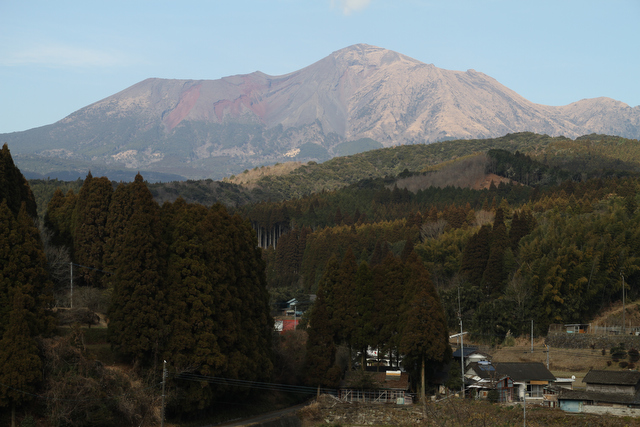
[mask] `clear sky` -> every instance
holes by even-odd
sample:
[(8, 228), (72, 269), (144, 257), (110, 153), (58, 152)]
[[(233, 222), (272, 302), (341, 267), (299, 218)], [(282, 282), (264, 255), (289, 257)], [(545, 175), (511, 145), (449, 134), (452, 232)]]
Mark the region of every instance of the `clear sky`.
[(58, 121), (73, 112), (150, 77), (189, 79), (212, 79), (259, 70), (273, 76), (299, 70), (346, 46), (364, 43), (389, 49), (444, 69), (464, 71), (471, 68), (488, 75), (533, 102), (548, 105), (565, 105), (581, 99), (606, 96), (636, 107), (640, 102), (640, 0), (241, 0), (177, 1), (101, 0), (67, 1), (0, 0), (0, 133), (25, 130)]

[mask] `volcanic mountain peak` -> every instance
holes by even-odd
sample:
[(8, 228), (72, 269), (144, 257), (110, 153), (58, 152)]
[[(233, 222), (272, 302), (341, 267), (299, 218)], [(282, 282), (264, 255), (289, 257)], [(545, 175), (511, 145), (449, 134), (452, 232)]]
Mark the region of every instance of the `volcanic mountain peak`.
[(633, 138), (640, 138), (640, 107), (633, 108), (609, 98), (583, 100), (559, 108), (532, 103), (487, 75), (472, 69), (465, 71), (445, 70), (389, 50), (365, 44), (358, 44), (337, 51), (303, 69), (279, 76), (271, 76), (259, 71), (212, 80), (147, 79), (78, 111), (53, 125), (2, 136), (12, 147), (12, 153), (38, 155), (175, 173), (192, 178), (221, 177), (253, 166), (291, 160), (325, 160), (341, 152), (340, 145), (352, 141), (368, 141), (361, 146), (371, 148), (371, 143), (386, 146), (411, 143), (427, 143), (445, 139), (488, 138), (524, 131), (572, 138), (589, 133), (604, 133)]

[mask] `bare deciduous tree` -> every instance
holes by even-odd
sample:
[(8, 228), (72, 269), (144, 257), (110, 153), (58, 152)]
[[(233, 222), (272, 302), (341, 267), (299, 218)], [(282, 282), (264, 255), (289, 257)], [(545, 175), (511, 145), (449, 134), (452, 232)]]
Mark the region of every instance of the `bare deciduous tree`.
[(495, 215), (494, 213), (489, 211), (484, 210), (480, 210), (476, 212), (475, 213), (475, 220), (474, 225), (479, 227), (486, 224), (490, 224), (493, 223)]
[(56, 306), (69, 306), (70, 266), (71, 259), (69, 249), (63, 246), (56, 246), (51, 243), (52, 232), (45, 227), (40, 226), (40, 233), (49, 268), (51, 278), (54, 284), (54, 297)]
[(423, 240), (437, 238), (442, 235), (447, 224), (447, 221), (443, 219), (439, 219), (434, 222), (428, 222), (422, 225), (421, 230), (421, 235)]

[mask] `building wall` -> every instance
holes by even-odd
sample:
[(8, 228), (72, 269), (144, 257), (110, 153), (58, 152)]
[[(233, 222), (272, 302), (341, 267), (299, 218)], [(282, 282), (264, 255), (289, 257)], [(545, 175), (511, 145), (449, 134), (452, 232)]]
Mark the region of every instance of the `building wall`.
[(586, 390), (589, 391), (604, 393), (610, 393), (621, 394), (634, 395), (636, 391), (635, 387), (631, 386), (613, 385), (591, 384), (587, 384)]
[[(573, 348), (577, 349), (582, 348), (609, 349), (622, 343), (626, 344), (626, 348), (640, 348), (640, 336), (630, 335), (606, 335), (584, 334), (569, 334), (565, 333), (559, 334), (550, 334), (545, 339), (545, 343), (551, 347), (564, 348)], [(550, 357), (553, 358), (553, 349), (551, 349)]]
[(560, 400), (559, 403), (560, 409), (561, 409), (568, 412), (582, 412), (583, 405), (584, 404), (580, 401)]
[(582, 408), (582, 412), (585, 413), (604, 415), (629, 416), (637, 417), (640, 416), (640, 409), (632, 408), (616, 408), (604, 406), (584, 405)]

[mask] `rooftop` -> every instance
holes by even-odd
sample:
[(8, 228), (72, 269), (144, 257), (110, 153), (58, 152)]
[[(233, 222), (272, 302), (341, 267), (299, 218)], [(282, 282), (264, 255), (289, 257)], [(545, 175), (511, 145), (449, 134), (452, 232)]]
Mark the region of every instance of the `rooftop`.
[(502, 374), (509, 376), (512, 380), (517, 382), (540, 381), (555, 381), (556, 377), (547, 369), (543, 363), (537, 362), (496, 362), (494, 364), (496, 371)]
[(623, 385), (636, 386), (640, 381), (640, 372), (636, 371), (625, 371), (603, 370), (590, 370), (585, 376), (583, 380), (584, 383), (592, 384), (615, 385)]

